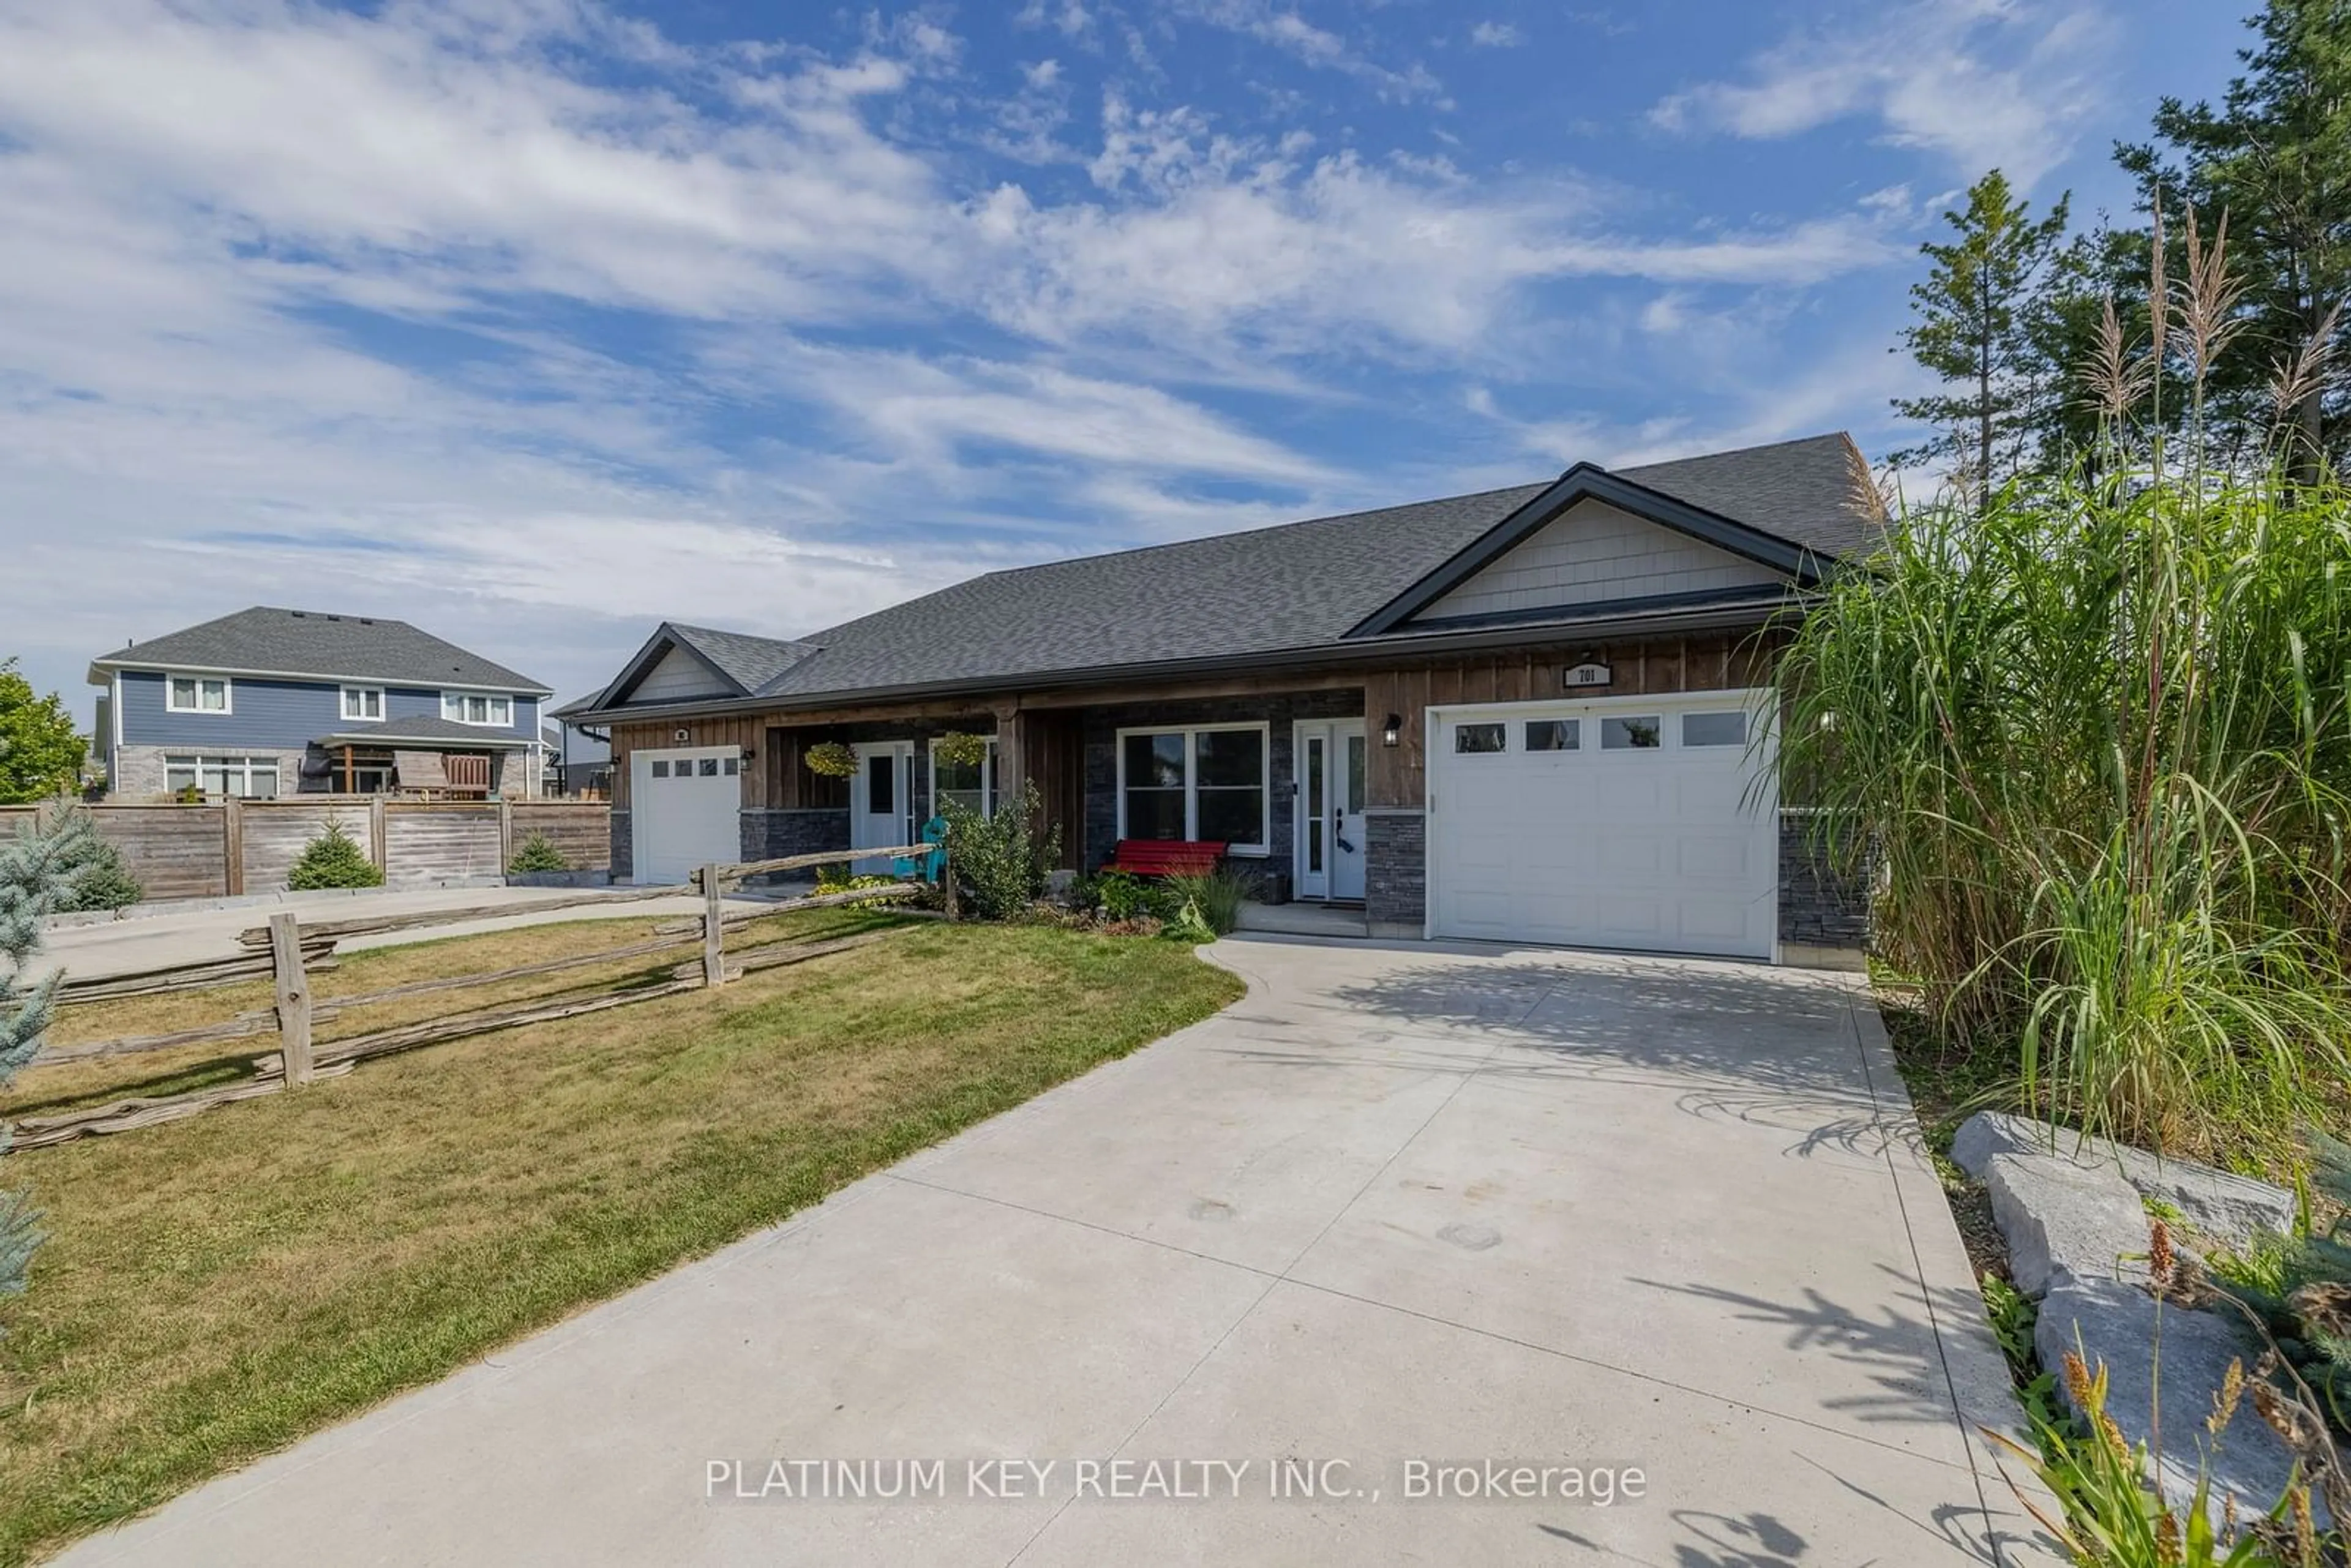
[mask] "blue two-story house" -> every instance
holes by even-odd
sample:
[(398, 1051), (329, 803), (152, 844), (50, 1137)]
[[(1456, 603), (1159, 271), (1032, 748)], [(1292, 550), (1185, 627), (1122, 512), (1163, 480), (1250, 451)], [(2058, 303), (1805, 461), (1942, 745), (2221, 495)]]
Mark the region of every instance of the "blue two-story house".
[(509, 669), (397, 620), (256, 606), (117, 651), (92, 662), (88, 679), (100, 687), (96, 732), (108, 758), (109, 795), (119, 800), (161, 799), (194, 791), (208, 797), (268, 798), (297, 793), (417, 793), (464, 798), (539, 794), (545, 767), (539, 715), (552, 690)]

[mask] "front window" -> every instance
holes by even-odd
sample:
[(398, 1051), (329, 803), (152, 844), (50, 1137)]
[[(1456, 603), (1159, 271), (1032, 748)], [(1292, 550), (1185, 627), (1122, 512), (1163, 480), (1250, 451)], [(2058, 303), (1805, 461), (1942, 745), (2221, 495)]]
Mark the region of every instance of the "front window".
[(231, 712), (230, 685), (226, 678), (190, 675), (172, 675), (167, 678), (167, 708), (170, 712), (224, 714)]
[(1128, 732), (1120, 739), (1121, 837), (1136, 839), (1224, 841), (1238, 853), (1263, 853), (1268, 841), (1268, 729), (1262, 726)]
[(934, 816), (940, 814), (948, 802), (956, 803), (983, 817), (992, 815), (998, 779), (998, 751), (995, 738), (987, 741), (986, 756), (982, 762), (952, 762), (940, 756), (934, 741), (930, 756)]
[(384, 716), (384, 694), (381, 688), (345, 687), (341, 689), (341, 717), (347, 721), (374, 722), (381, 720)]
[(192, 789), (209, 796), (274, 800), (279, 793), (279, 769), (277, 757), (251, 757), (189, 755), (165, 757), (167, 789), (175, 794)]
[(506, 695), (453, 692), (443, 694), (443, 716), (450, 721), (466, 724), (506, 727), (511, 725), (511, 699)]

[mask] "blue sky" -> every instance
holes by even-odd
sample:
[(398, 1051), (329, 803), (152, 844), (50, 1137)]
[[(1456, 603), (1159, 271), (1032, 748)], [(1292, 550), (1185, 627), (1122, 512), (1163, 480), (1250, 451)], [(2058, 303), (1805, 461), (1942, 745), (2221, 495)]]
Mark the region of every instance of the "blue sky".
[(573, 693), (599, 685), (662, 617), (796, 635), (986, 569), (1534, 479), (1580, 459), (1627, 463), (1844, 427), (1877, 457), (1906, 438), (1886, 403), (1917, 382), (1892, 345), (1940, 208), (1994, 163), (2043, 203), (2070, 187), (2080, 214), (2128, 200), (2107, 150), (2143, 131), (2158, 94), (2215, 95), (2243, 37), (2232, 5), (2189, 0), (1932, 0), (1848, 5), (1362, 0), (1061, 0), (872, 9), (733, 1), (435, 0), (340, 7), (268, 0), (0, 0), (0, 647), (87, 713), (81, 669), (99, 652), (254, 602), (402, 616)]

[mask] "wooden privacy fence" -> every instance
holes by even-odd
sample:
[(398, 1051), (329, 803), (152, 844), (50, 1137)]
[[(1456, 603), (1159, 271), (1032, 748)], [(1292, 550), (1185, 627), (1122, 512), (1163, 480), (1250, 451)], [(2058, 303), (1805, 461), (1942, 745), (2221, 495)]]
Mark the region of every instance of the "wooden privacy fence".
[[(366, 993), (314, 998), (311, 978), (337, 967), (336, 945), (347, 937), (448, 925), (516, 913), (509, 904), (305, 923), (289, 911), (239, 934), (244, 953), (233, 957), (62, 984), (59, 1000), (68, 1007), (126, 998), (191, 992), (271, 977), (274, 1002), (214, 1022), (169, 1033), (45, 1047), (29, 1066), (131, 1055), (275, 1033), (277, 1049), (254, 1061), (255, 1076), (235, 1083), (166, 1096), (132, 1098), (14, 1123), (14, 1149), (28, 1149), (179, 1120), (210, 1108), (340, 1075), (369, 1058), (535, 1023), (549, 1022), (730, 983), (750, 973), (847, 951), (880, 939), (883, 932), (729, 952), (725, 935), (776, 915), (814, 908), (901, 901), (926, 892), (925, 883), (907, 883), (813, 894), (730, 915), (723, 907), (726, 890), (764, 872), (926, 853), (936, 845), (831, 852), (778, 862), (702, 867), (694, 885), (601, 892), (532, 904), (529, 912), (674, 897), (699, 889), (705, 903), (700, 914), (655, 925), (650, 940), (487, 972), (437, 977)], [(612, 978), (530, 999), (457, 1012), (329, 1041), (315, 1040), (313, 1029), (347, 1012), (423, 996), (507, 983), (691, 948), (698, 951), (653, 983), (614, 991)]]
[[(339, 822), (384, 872), (390, 886), (501, 876), (517, 849), (534, 833), (544, 834), (577, 870), (602, 871), (610, 868), (610, 806), (604, 803), (526, 800), (444, 802), (405, 801), (369, 796), (298, 795), (271, 800), (236, 800), (202, 804), (100, 804), (89, 808), (98, 832), (118, 849), (149, 900), (221, 897), (283, 889), (294, 861), (329, 821)], [(38, 808), (0, 807), (0, 833)]]

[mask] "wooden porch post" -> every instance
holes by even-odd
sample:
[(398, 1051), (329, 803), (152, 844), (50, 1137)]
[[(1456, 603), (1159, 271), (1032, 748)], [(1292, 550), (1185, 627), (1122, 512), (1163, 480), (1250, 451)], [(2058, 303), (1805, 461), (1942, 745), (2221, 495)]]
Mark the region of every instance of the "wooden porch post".
[(355, 774), (354, 746), (347, 741), (344, 747), (344, 779), (346, 794), (356, 794)]

